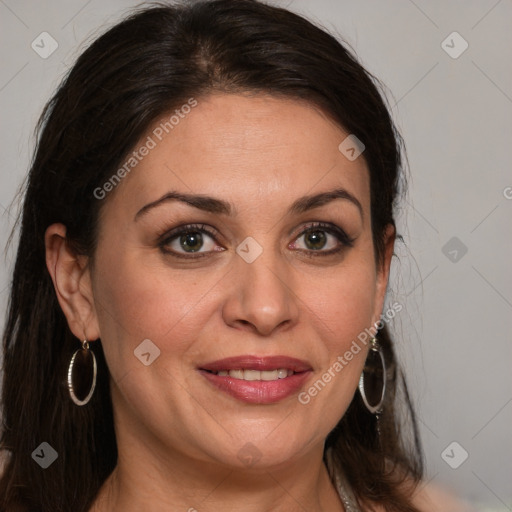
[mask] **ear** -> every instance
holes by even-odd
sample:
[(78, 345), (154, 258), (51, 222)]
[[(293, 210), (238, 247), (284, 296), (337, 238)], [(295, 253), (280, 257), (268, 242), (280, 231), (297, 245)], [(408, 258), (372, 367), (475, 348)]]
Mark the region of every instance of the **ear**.
[(94, 341), (100, 337), (99, 326), (95, 309), (90, 275), (89, 260), (86, 256), (76, 254), (70, 246), (66, 238), (66, 227), (62, 224), (53, 224), (47, 228), (45, 235), (46, 263), (53, 282), (59, 304), (66, 318), (71, 331), (80, 340)]
[(396, 236), (396, 229), (394, 224), (387, 224), (384, 235), (384, 254), (382, 263), (377, 270), (376, 293), (375, 307), (373, 325), (380, 319), (383, 312), (384, 303), (386, 294), (390, 270), (391, 260), (393, 255)]

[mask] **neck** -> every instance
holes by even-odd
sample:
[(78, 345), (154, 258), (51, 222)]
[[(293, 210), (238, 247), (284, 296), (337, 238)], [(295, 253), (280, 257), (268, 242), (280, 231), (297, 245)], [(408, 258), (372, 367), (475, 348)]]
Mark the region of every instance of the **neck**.
[(117, 466), (102, 487), (90, 512), (133, 512), (150, 509), (154, 512), (186, 511), (191, 512), (214, 512), (220, 509), (241, 512), (260, 512), (267, 509), (276, 512), (319, 512), (327, 510), (331, 512), (342, 512), (344, 508), (336, 490), (330, 481), (327, 469), (322, 461), (322, 452), (318, 450), (303, 457), (301, 461), (285, 467), (256, 470), (252, 468), (234, 469), (217, 464), (186, 460), (178, 453), (167, 456), (164, 464), (157, 458), (149, 461), (146, 445), (139, 445), (147, 451), (143, 457), (132, 456), (128, 458), (119, 457)]

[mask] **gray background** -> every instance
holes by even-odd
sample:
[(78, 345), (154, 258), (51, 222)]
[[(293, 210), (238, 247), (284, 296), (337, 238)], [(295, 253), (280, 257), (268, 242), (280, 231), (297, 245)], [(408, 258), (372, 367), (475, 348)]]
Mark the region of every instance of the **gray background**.
[[(406, 140), (411, 177), (408, 196), (397, 221), (406, 242), (395, 249), (401, 260), (393, 259), (390, 298), (405, 305), (395, 325), (399, 354), (405, 364), (412, 394), (417, 406), (427, 459), (428, 479), (451, 488), (484, 510), (512, 510), (512, 447), (510, 431), (512, 423), (511, 335), (512, 329), (511, 217), (512, 209), (511, 147), (512, 143), (512, 4), (510, 0), (453, 1), (301, 0), (274, 2), (302, 13), (350, 43), (366, 67), (386, 84), (394, 117)], [(24, 0), (0, 0), (1, 38), (0, 104), (1, 108), (0, 244), (3, 248), (17, 212), (16, 204), (9, 207), (26, 173), (33, 145), (33, 129), (43, 106), (85, 44), (139, 3), (117, 0), (50, 0), (43, 2)], [(0, 269), (0, 308), (5, 311), (8, 281), (14, 258), (13, 248), (3, 257)], [(58, 42), (58, 50), (43, 60), (30, 45), (45, 30)], [(456, 30), (470, 46), (454, 59), (443, 48), (459, 54), (464, 42), (451, 34)], [(462, 461), (465, 450), (470, 456), (456, 469), (452, 469)], [(0, 329), (5, 320), (0, 314)]]

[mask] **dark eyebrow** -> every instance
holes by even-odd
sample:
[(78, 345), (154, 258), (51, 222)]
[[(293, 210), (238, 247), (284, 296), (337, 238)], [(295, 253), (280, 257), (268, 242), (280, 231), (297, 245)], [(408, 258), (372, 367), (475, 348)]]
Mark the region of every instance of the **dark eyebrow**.
[(290, 208), (290, 213), (295, 214), (299, 214), (324, 205), (336, 199), (342, 199), (350, 201), (357, 207), (362, 218), (364, 219), (363, 207), (358, 199), (346, 190), (341, 188), (317, 194), (302, 197), (295, 201)]
[(145, 214), (150, 210), (164, 203), (175, 200), (189, 204), (189, 205), (204, 211), (217, 214), (233, 215), (235, 211), (231, 204), (222, 200), (208, 196), (200, 195), (196, 195), (171, 191), (155, 201), (146, 205), (137, 212), (134, 219), (136, 221), (141, 216)]
[[(210, 213), (232, 216), (236, 214), (236, 209), (231, 203), (209, 196), (182, 193), (171, 191), (155, 201), (146, 205), (137, 212), (134, 219), (135, 221), (152, 209), (164, 203), (176, 200)], [(344, 189), (337, 189), (317, 194), (301, 197), (294, 202), (289, 209), (289, 214), (299, 214), (324, 205), (336, 199), (343, 199), (352, 202), (358, 209), (362, 218), (364, 218), (362, 205), (356, 197)]]

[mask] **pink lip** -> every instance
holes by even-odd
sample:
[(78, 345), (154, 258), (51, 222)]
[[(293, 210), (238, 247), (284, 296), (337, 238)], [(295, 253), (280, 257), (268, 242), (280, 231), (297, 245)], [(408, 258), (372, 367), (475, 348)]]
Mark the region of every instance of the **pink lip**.
[[(211, 384), (233, 397), (245, 402), (255, 404), (268, 404), (275, 403), (297, 392), (304, 384), (313, 370), (307, 362), (285, 356), (271, 356), (267, 357), (249, 356), (241, 356), (219, 360), (200, 366), (199, 371)], [(285, 378), (272, 381), (247, 381), (226, 376), (220, 376), (209, 372), (214, 371), (243, 369), (266, 370), (274, 370), (284, 368), (298, 372)]]

